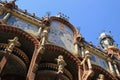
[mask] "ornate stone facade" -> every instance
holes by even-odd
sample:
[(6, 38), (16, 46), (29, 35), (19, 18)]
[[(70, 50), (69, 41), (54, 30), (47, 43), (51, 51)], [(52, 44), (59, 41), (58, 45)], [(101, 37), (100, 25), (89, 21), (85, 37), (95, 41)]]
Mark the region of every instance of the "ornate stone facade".
[(99, 47), (95, 47), (93, 44), (86, 42), (84, 38), (83, 38), (78, 30), (66, 19), (60, 15), (58, 16), (48, 16), (41, 18), (36, 17), (34, 13), (34, 15), (28, 13), (27, 10), (24, 11), (17, 8), (15, 4), (15, 0), (14, 0), (10, 2), (0, 2), (0, 80), (120, 80), (120, 51), (118, 47), (114, 46), (113, 42), (114, 42), (113, 38), (109, 35), (103, 34), (100, 37), (100, 44), (102, 45), (103, 49), (99, 49)]

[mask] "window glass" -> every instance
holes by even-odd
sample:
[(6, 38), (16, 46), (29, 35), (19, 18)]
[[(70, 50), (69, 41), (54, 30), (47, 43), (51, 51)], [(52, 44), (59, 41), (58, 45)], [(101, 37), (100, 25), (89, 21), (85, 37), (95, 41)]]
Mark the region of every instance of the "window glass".
[(91, 54), (91, 60), (95, 63), (97, 63), (96, 56), (93, 54)]
[(91, 59), (93, 63), (99, 66), (100, 66), (106, 70), (108, 70), (108, 65), (106, 61), (106, 60), (103, 59), (94, 54), (91, 53)]
[(106, 61), (103, 59), (99, 58), (99, 65), (103, 68), (107, 70), (108, 70), (108, 66)]
[(2, 19), (5, 15), (5, 13), (0, 15), (0, 19)]

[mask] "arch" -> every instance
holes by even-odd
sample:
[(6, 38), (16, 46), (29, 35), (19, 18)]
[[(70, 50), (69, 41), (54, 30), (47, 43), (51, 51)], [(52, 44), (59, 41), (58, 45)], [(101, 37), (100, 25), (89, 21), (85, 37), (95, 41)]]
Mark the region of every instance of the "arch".
[[(24, 61), (26, 65), (28, 65), (30, 61), (27, 55), (19, 49), (16, 47), (15, 47), (12, 53), (13, 55), (18, 56)], [(5, 55), (3, 56), (7, 55), (7, 53), (6, 55), (4, 51), (5, 49), (5, 48), (7, 45), (8, 44), (0, 43), (0, 48), (1, 52), (0, 50), (1, 53), (0, 54)]]
[(59, 54), (60, 53), (65, 56), (67, 56), (70, 60), (74, 61), (76, 65), (80, 65), (80, 60), (68, 51), (61, 47), (54, 45), (50, 44), (46, 44), (45, 47), (45, 49), (49, 51), (56, 52), (56, 55), (58, 53)]
[[(7, 43), (8, 39), (10, 39), (16, 36), (18, 37), (21, 44), (23, 44), (18, 48), (20, 49), (25, 53), (26, 53), (29, 58), (30, 59), (31, 59), (35, 48), (38, 47), (39, 43), (39, 42), (36, 37), (31, 35), (23, 30), (16, 27), (10, 26), (12, 25), (0, 24), (0, 37), (1, 37), (0, 41), (3, 43)], [(2, 36), (3, 35), (5, 36)]]
[(56, 60), (54, 59), (56, 58), (60, 55), (62, 55), (63, 56), (65, 61), (67, 64), (65, 67), (65, 69), (67, 69), (72, 75), (74, 80), (77, 80), (78, 78), (78, 67), (80, 64), (80, 60), (68, 51), (61, 47), (54, 45), (50, 44), (46, 44), (45, 47), (45, 51), (42, 55), (40, 59), (41, 59), (39, 64), (46, 63), (50, 63), (57, 64)]
[[(14, 80), (18, 78), (19, 76), (19, 78), (23, 78), (24, 76), (24, 79), (27, 71), (27, 67), (23, 61), (17, 56), (13, 54), (11, 54), (7, 60), (6, 64), (3, 69), (1, 73), (1, 78), (6, 80), (10, 79), (8, 80)], [(7, 54), (2, 51), (0, 51), (1, 54), (0, 55)], [(9, 78), (8, 79), (8, 77), (9, 77)]]
[(13, 25), (0, 24), (0, 32), (6, 32), (4, 33), (8, 32), (6, 33), (12, 33), (20, 36), (21, 37), (22, 37), (30, 42), (36, 46), (39, 44), (39, 41), (34, 37), (25, 31), (23, 31), (23, 30), (16, 27), (11, 26)]
[[(93, 64), (93, 70), (95, 75), (99, 74), (98, 73), (102, 74), (106, 77), (107, 77), (108, 80), (116, 80), (116, 78), (111, 74), (107, 71), (101, 67), (97, 65)], [(90, 76), (89, 79), (91, 79)], [(93, 77), (94, 77), (94, 76), (93, 75)]]

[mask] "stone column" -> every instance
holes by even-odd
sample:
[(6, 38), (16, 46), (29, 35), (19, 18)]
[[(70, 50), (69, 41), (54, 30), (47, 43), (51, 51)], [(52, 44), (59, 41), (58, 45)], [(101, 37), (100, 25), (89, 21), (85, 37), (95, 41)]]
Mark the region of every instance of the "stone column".
[(118, 77), (119, 76), (120, 78), (120, 74), (117, 66), (115, 61), (113, 61), (114, 66), (115, 70), (115, 71)]
[(74, 45), (75, 49), (75, 50), (74, 54), (77, 58), (79, 53), (78, 49), (78, 45), (76, 41)]
[(27, 79), (25, 80), (35, 80), (37, 69), (38, 71), (38, 66), (40, 59), (41, 54), (43, 54), (45, 49), (44, 48), (45, 43), (47, 39), (49, 31), (49, 28), (48, 27), (44, 28), (44, 30), (42, 32), (43, 35), (42, 35), (39, 46), (35, 48), (35, 51), (34, 51), (30, 65), (27, 75)]
[(115, 73), (111, 62), (109, 58), (108, 59), (108, 64), (110, 72), (114, 75), (114, 73)]
[(84, 48), (82, 45), (81, 48), (82, 57), (85, 57), (85, 53)]
[(35, 76), (36, 70), (34, 69), (36, 64), (36, 60), (38, 53), (38, 48), (36, 46), (32, 57), (32, 58), (29, 68), (27, 75), (27, 79), (25, 80), (34, 80), (35, 78)]
[(8, 13), (4, 16), (3, 21), (6, 22), (7, 21), (11, 14), (12, 13)]
[(38, 30), (38, 37), (41, 37), (42, 30), (42, 26), (40, 26)]
[(92, 70), (92, 67), (90, 54), (88, 50), (86, 51), (85, 52), (86, 58), (88, 66), (88, 69), (91, 70)]
[(43, 26), (43, 24), (41, 23), (39, 28), (38, 31), (38, 37), (41, 37)]
[(44, 42), (48, 40), (47, 36), (48, 38), (49, 28), (47, 26), (43, 31), (43, 35), (41, 41), (41, 43), (42, 46), (46, 43)]
[(82, 80), (82, 76), (81, 72), (80, 65), (78, 65), (78, 80)]

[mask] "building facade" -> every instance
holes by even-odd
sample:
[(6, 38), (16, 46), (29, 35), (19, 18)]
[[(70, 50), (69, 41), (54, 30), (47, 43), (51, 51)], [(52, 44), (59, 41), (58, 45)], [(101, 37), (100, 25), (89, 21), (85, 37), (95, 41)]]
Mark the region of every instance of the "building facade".
[(15, 5), (15, 0), (8, 2), (0, 2), (0, 80), (120, 80), (120, 51), (118, 47), (114, 45), (114, 39), (109, 34), (105, 33), (105, 32), (100, 35), (100, 43), (102, 47), (102, 49), (98, 46), (94, 46), (91, 42), (87, 42), (81, 35), (79, 31), (69, 22), (67, 18), (60, 13), (56, 16), (50, 16), (48, 15), (44, 17), (40, 18), (36, 17), (35, 14), (29, 14), (26, 10), (22, 10), (18, 9), (17, 5)]

